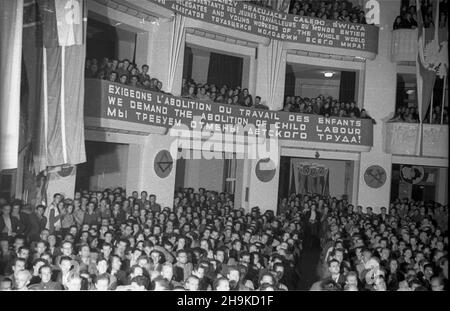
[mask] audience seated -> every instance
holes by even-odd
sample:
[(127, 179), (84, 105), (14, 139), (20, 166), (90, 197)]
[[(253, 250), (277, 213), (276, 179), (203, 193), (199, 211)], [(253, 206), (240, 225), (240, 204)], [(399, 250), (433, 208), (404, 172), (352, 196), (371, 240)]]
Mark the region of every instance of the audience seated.
[[(341, 200), (314, 194), (301, 195), (295, 194), (282, 200), (277, 215), (271, 211), (261, 212), (257, 206), (249, 210), (233, 206), (233, 195), (200, 189), (196, 193), (192, 187), (176, 191), (173, 206), (162, 208), (157, 202), (157, 197), (144, 191), (140, 195), (135, 191), (128, 196), (123, 188), (76, 192), (73, 200), (56, 193), (48, 206), (39, 205), (34, 211), (26, 210), (18, 200), (10, 203), (2, 198), (2, 220), (9, 217), (11, 221), (0, 222), (0, 289), (27, 290), (174, 290), (268, 290), (292, 290), (298, 288), (300, 277), (300, 259), (304, 251), (320, 245), (323, 253), (317, 267), (319, 281), (313, 284), (314, 290), (446, 290), (448, 279), (448, 207), (434, 202), (417, 202), (406, 199), (393, 200), (388, 209), (382, 206), (380, 215), (373, 213), (372, 208), (351, 205), (344, 196)], [(29, 232), (34, 223), (38, 223), (38, 237)]]
[(329, 0), (325, 1), (301, 0), (291, 0), (291, 3), (289, 11), (291, 14), (329, 20), (335, 20), (352, 23), (366, 24), (365, 13), (363, 8), (359, 5), (355, 5), (350, 1), (345, 0), (341, 1), (335, 1)]

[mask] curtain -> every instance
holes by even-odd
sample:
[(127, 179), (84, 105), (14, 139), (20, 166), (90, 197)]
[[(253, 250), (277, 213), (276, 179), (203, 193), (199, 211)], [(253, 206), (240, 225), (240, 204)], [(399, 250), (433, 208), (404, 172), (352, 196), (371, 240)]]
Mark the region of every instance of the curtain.
[(221, 86), (225, 84), (232, 88), (242, 85), (242, 80), (243, 58), (237, 57), (211, 52), (210, 55), (210, 59), (208, 71), (208, 83), (217, 84), (215, 85)]
[(266, 50), (267, 53), (266, 58), (268, 62), (266, 75), (268, 84), (268, 96), (266, 104), (269, 107), (273, 110), (278, 110), (282, 108), (283, 104), (282, 102), (275, 102), (276, 98), (276, 92), (279, 86), (280, 74), (283, 69), (282, 66), (285, 62), (286, 58), (287, 50), (283, 50), (283, 42), (276, 40), (271, 40), (269, 46)]
[(23, 5), (23, 0), (18, 0), (14, 1), (8, 0), (0, 0), (0, 73), (2, 78), (0, 82), (0, 170), (17, 168), (19, 140), (20, 104), (20, 91), (22, 43)]
[(183, 78), (187, 79), (191, 79), (192, 77), (192, 73), (193, 55), (192, 50), (190, 47), (186, 47), (185, 49), (183, 67)]
[(299, 159), (291, 159), (291, 170), (293, 173), (293, 185), (297, 194), (319, 194), (327, 196), (329, 195), (329, 169), (323, 165), (316, 163), (306, 163)]
[(176, 71), (182, 49), (184, 49), (185, 37), (185, 28), (186, 18), (180, 15), (176, 15), (173, 24), (172, 34), (171, 38), (169, 54), (169, 68), (167, 86), (167, 92), (172, 93), (174, 92), (173, 88), (175, 79)]
[(340, 102), (348, 102), (355, 101), (355, 94), (356, 76), (356, 72), (342, 71), (341, 74), (340, 84), (339, 99)]

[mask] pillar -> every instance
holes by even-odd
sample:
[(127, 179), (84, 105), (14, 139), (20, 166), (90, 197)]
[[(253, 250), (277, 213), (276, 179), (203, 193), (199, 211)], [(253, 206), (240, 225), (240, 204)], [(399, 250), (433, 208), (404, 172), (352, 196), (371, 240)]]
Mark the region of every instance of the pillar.
[[(161, 206), (162, 208), (167, 207), (172, 208), (175, 188), (176, 168), (176, 156), (171, 155), (171, 159), (166, 157), (161, 157), (163, 150), (170, 152), (172, 144), (178, 138), (168, 135), (164, 135), (152, 134), (147, 137), (141, 151), (141, 162), (140, 169), (135, 178), (139, 178), (139, 187), (138, 191), (147, 191), (149, 195), (152, 194), (156, 195), (157, 201)], [(166, 174), (162, 176), (161, 172)]]

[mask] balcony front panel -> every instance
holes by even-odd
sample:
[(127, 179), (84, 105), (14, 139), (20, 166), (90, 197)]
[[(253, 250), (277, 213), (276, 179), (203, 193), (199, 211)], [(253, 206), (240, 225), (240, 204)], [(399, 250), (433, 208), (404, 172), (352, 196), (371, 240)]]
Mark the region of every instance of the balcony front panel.
[[(96, 120), (99, 127), (107, 123), (109, 128), (114, 127), (119, 130), (126, 131), (131, 130), (152, 133), (156, 132), (152, 128), (166, 129), (165, 134), (169, 129), (204, 131), (216, 134), (229, 134), (240, 136), (271, 138), (283, 141), (324, 143), (353, 146), (373, 146), (373, 124), (371, 119), (363, 119), (341, 118), (334, 117), (328, 118), (318, 115), (302, 114), (251, 108), (178, 97), (102, 80), (86, 79), (85, 112), (86, 120)], [(152, 130), (145, 131), (146, 126)], [(159, 135), (165, 131), (158, 130)]]
[(448, 146), (449, 132), (448, 125), (443, 125), (423, 124), (423, 156), (432, 157), (439, 157), (448, 158)]
[(225, 1), (221, 2), (211, 1), (200, 2), (192, 1), (182, 1), (148, 0), (190, 19), (198, 20), (209, 24), (221, 26), (248, 34), (279, 40), (289, 43), (290, 49), (307, 50), (319, 52), (353, 56), (374, 59), (378, 52), (379, 28), (373, 25), (351, 23), (294, 15), (237, 1)]
[[(393, 62), (415, 62), (417, 58), (418, 36), (418, 29), (398, 29), (392, 31), (391, 58)], [(439, 42), (447, 41), (447, 28), (440, 28), (438, 32)], [(426, 28), (425, 30), (427, 38), (433, 38), (434, 34), (434, 28)]]
[(402, 123), (393, 122), (385, 124), (385, 152), (396, 155), (403, 155), (416, 156), (431, 157), (448, 158), (448, 125), (443, 125), (425, 124), (421, 125), (417, 123)]
[(392, 122), (390, 123), (386, 123), (385, 128), (385, 149), (386, 153), (398, 155), (420, 155), (420, 143), (419, 139), (420, 131), (420, 125), (411, 123), (396, 123)]

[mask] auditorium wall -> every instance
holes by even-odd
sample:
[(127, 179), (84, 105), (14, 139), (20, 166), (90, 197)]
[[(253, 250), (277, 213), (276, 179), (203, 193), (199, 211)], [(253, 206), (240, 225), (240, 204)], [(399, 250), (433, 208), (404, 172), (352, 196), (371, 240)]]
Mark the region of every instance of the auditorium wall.
[(310, 79), (296, 78), (295, 83), (295, 96), (308, 97), (310, 98), (320, 96), (318, 95), (331, 96), (337, 99), (339, 98), (339, 92), (340, 80)]
[[(216, 191), (221, 192), (223, 191), (224, 171), (224, 165), (225, 161), (223, 159), (199, 160), (194, 160), (189, 159), (185, 160), (184, 183), (183, 187), (191, 187), (197, 190), (200, 188), (204, 188), (208, 190), (212, 190)], [(177, 188), (181, 185), (176, 185)]]
[(126, 184), (128, 159), (128, 145), (120, 144), (100, 143), (96, 142), (95, 152), (96, 154), (94, 158), (90, 159), (91, 163), (89, 181), (90, 189), (95, 190), (102, 190), (106, 188), (122, 187)]
[[(133, 58), (135, 49), (135, 34), (131, 32), (118, 28), (116, 28), (118, 42), (117, 40), (117, 55), (119, 59), (128, 59), (133, 62)], [(138, 64), (139, 67), (143, 64)]]

